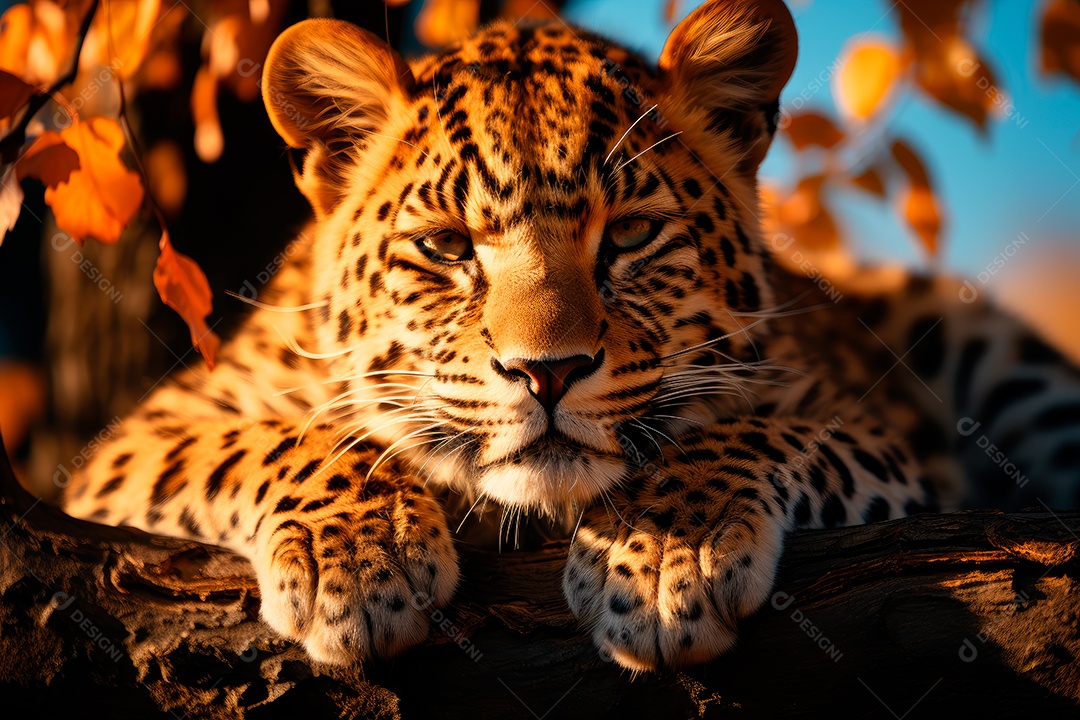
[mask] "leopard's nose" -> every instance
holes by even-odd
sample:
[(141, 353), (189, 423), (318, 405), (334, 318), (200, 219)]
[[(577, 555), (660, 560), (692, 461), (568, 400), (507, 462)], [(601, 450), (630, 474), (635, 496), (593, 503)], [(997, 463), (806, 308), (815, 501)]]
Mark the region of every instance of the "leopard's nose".
[(582, 354), (564, 358), (537, 360), (514, 358), (502, 363), (493, 358), (492, 363), (496, 370), (513, 380), (527, 380), (529, 392), (533, 395), (549, 414), (553, 413), (555, 407), (565, 394), (571, 384), (592, 374), (603, 363), (603, 348), (594, 356)]

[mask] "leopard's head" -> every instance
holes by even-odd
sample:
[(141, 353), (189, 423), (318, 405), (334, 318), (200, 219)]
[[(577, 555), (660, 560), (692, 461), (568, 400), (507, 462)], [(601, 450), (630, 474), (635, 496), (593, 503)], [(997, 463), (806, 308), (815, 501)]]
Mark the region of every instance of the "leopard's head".
[(591, 500), (644, 462), (672, 431), (738, 399), (735, 373), (753, 358), (752, 325), (774, 297), (766, 277), (768, 257), (758, 237), (755, 174), (775, 131), (779, 92), (794, 68), (797, 35), (782, 0), (711, 0), (675, 28), (655, 69), (619, 46), (564, 24), (497, 23), (445, 52), (409, 64), (378, 38), (346, 22), (312, 19), (289, 28), (273, 45), (263, 76), (263, 96), (273, 124), (289, 145), (306, 152), (296, 180), (316, 212), (314, 297), (321, 348), (334, 374), (346, 383), (339, 404), (343, 432), (377, 438), (394, 452), (408, 452), (419, 471), (513, 507), (555, 511)]

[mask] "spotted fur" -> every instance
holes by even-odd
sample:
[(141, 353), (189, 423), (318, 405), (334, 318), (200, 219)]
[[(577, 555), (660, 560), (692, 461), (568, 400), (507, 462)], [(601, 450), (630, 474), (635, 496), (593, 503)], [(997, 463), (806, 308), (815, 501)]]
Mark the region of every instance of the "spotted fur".
[[(656, 69), (604, 39), (559, 23), (497, 23), (453, 48), (409, 65), (375, 37), (347, 23), (313, 19), (286, 30), (271, 50), (262, 80), (268, 114), (286, 142), (305, 154), (296, 180), (315, 208), (315, 220), (212, 372), (201, 366), (177, 374), (155, 390), (71, 487), (64, 504), (75, 515), (223, 545), (251, 558), (258, 574), (265, 620), (324, 662), (342, 663), (396, 652), (424, 638), (431, 609), (448, 601), (459, 578), (451, 532), (471, 508), (502, 508), (504, 517), (548, 515), (574, 535), (563, 586), (571, 607), (604, 650), (627, 668), (646, 669), (705, 661), (732, 646), (738, 620), (757, 610), (770, 590), (785, 532), (876, 521), (973, 502), (1004, 503), (1037, 491), (1049, 503), (1076, 501), (1080, 388), (1076, 371), (1024, 327), (981, 301), (967, 303), (957, 281), (870, 270), (830, 286), (831, 294), (776, 263), (757, 226), (755, 173), (776, 128), (777, 97), (795, 62), (793, 21), (780, 1), (711, 0), (675, 28)], [(1028, 487), (999, 479), (969, 434), (952, 430), (963, 417), (974, 418), (1032, 478)], [(963, 477), (996, 477), (969, 487)]]

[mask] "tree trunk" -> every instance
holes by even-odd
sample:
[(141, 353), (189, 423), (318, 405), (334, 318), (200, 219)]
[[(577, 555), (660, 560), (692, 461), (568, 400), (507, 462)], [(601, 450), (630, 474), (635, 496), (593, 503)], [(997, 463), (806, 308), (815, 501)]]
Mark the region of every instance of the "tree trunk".
[(306, 717), (506, 718), (513, 717), (661, 718), (834, 717), (903, 717), (910, 711), (1003, 717), (1077, 711), (1080, 688), (1077, 575), (1080, 513), (967, 513), (932, 515), (836, 530), (797, 533), (789, 541), (774, 599), (755, 617), (743, 624), (739, 648), (705, 667), (634, 677), (599, 656), (566, 607), (559, 588), (566, 543), (552, 544), (537, 552), (487, 552), (462, 547), (464, 582), (451, 608), (434, 612), (430, 641), (394, 660), (345, 670), (315, 666), (298, 646), (280, 639), (259, 620), (257, 587), (247, 562), (221, 549), (75, 520), (36, 500), (18, 486), (0, 455), (0, 704), (12, 717), (95, 716), (106, 713), (138, 717), (275, 717), (294, 712)]

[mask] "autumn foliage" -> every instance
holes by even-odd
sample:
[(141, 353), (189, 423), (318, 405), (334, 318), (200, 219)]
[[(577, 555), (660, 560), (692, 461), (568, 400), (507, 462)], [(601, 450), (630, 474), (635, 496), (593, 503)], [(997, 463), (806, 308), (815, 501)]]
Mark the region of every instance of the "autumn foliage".
[[(163, 3), (159, 0), (30, 0), (7, 9), (0, 21), (0, 238), (14, 226), (23, 205), (22, 181), (40, 181), (57, 226), (77, 241), (117, 243), (133, 223), (158, 222), (160, 255), (153, 277), (161, 298), (185, 319), (197, 349), (211, 365), (219, 341), (205, 322), (213, 307), (207, 278), (194, 260), (174, 250), (165, 221), (183, 208), (185, 178), (176, 148), (163, 143), (142, 151), (126, 115), (126, 97), (147, 90), (176, 91), (182, 78), (180, 52), (184, 30), (203, 33), (201, 64), (194, 77), (189, 105), (194, 133), (190, 141), (202, 162), (217, 162), (227, 142), (218, 117), (219, 94), (225, 90), (245, 102), (259, 101), (259, 69), (291, 6), (290, 0), (205, 0), (196, 16), (187, 3)], [(839, 117), (803, 107), (781, 117), (779, 126), (797, 156), (799, 172), (788, 186), (765, 185), (765, 231), (786, 234), (808, 251), (843, 248), (841, 225), (829, 204), (832, 188), (853, 188), (890, 205), (928, 255), (938, 253), (947, 211), (914, 142), (889, 133), (889, 115), (902, 95), (914, 92), (967, 120), (977, 132), (1010, 111), (1008, 95), (971, 30), (970, 16), (987, 0), (907, 0), (896, 5), (877, 0), (899, 14), (899, 37), (868, 35), (850, 40), (830, 77)], [(1041, 71), (1080, 81), (1080, 3), (1070, 0), (1045, 0), (1038, 24)], [(422, 4), (414, 30), (418, 39), (430, 48), (445, 45), (474, 31), (485, 7), (480, 0), (412, 0)], [(526, 0), (503, 0), (500, 14), (511, 18), (551, 16), (554, 5)], [(672, 25), (688, 8), (680, 0), (656, 0), (656, 21)], [(386, 0), (389, 6), (403, 5), (409, 0)]]

